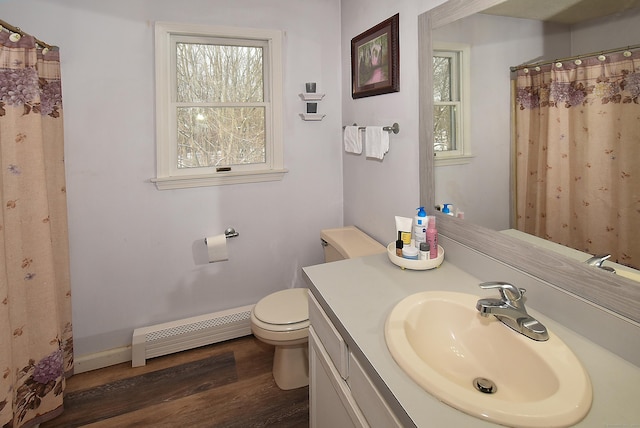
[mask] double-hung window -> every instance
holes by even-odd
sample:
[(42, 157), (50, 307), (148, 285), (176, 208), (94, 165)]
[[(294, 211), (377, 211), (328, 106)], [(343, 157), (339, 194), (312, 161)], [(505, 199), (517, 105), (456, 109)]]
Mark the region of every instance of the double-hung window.
[(280, 31), (166, 23), (155, 24), (156, 50), (156, 101), (157, 177), (154, 181), (159, 189), (166, 189), (280, 180), (286, 171), (283, 166), (282, 109), (282, 37)]
[(469, 83), (470, 79), (469, 62), (469, 46), (461, 44), (443, 43), (434, 42), (433, 53), (434, 125), (434, 150), (436, 164), (452, 164), (466, 162), (471, 155), (470, 151), (469, 114)]

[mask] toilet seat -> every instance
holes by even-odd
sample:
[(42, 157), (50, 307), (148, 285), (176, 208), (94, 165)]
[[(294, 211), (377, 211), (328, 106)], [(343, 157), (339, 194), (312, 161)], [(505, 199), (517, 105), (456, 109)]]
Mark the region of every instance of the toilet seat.
[(307, 288), (296, 288), (292, 289), (282, 290), (269, 295), (259, 301), (254, 307), (252, 312), (253, 320), (260, 328), (273, 331), (289, 331), (307, 328), (309, 324), (307, 293)]

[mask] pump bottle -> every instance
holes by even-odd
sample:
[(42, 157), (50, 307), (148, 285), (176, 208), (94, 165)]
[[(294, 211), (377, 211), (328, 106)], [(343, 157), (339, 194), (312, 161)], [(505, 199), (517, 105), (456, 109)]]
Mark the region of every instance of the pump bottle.
[(426, 242), (426, 234), (427, 220), (428, 218), (423, 206), (422, 207), (417, 208), (418, 212), (414, 219), (413, 228), (413, 236), (416, 248), (420, 248), (420, 243)]
[(443, 206), (442, 213), (445, 214), (452, 216), (454, 215), (450, 208), (451, 204), (443, 204)]

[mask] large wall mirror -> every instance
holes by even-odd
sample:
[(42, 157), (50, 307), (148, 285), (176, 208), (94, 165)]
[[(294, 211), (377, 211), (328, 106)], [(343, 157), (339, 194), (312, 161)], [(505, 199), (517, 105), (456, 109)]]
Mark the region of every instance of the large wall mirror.
[[(513, 204), (511, 116), (509, 67), (546, 59), (562, 58), (590, 52), (600, 51), (639, 43), (640, 1), (574, 0), (529, 1), (525, 0), (479, 0), (467, 1), (451, 0), (419, 16), (420, 40), (420, 73), (423, 77), (420, 90), (421, 178), (421, 203), (427, 206), (445, 202), (456, 204), (465, 212), (465, 220), (439, 215), (439, 230), (446, 235), (597, 304), (640, 323), (640, 283), (628, 278), (638, 275), (636, 271), (624, 276), (602, 271), (584, 263), (588, 255), (557, 250), (557, 244), (548, 245), (540, 238), (532, 238), (520, 232), (510, 233), (515, 225)], [(470, 39), (472, 65), (487, 64), (486, 73), (497, 75), (496, 79), (482, 77), (482, 84), (475, 86), (473, 102), (481, 104), (481, 114), (472, 115), (470, 129), (472, 158), (459, 165), (434, 166), (433, 75), (432, 62), (434, 42), (468, 44)], [(589, 34), (587, 22), (600, 20), (610, 33), (608, 37), (592, 35), (582, 48), (574, 33), (580, 30)], [(478, 78), (486, 72), (471, 69), (471, 74)], [(532, 47), (528, 52), (520, 49), (525, 42)], [(519, 38), (524, 39), (519, 43), (499, 43)], [(621, 26), (632, 25), (632, 31), (624, 31)], [(621, 6), (623, 10), (610, 10), (609, 6)]]

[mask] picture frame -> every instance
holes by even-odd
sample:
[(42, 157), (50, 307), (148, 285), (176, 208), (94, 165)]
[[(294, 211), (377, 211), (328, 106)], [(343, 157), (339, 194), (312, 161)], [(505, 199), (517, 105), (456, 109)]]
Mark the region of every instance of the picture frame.
[(396, 14), (366, 31), (354, 37), (351, 41), (352, 96), (353, 99), (384, 94), (399, 91), (399, 14)]

